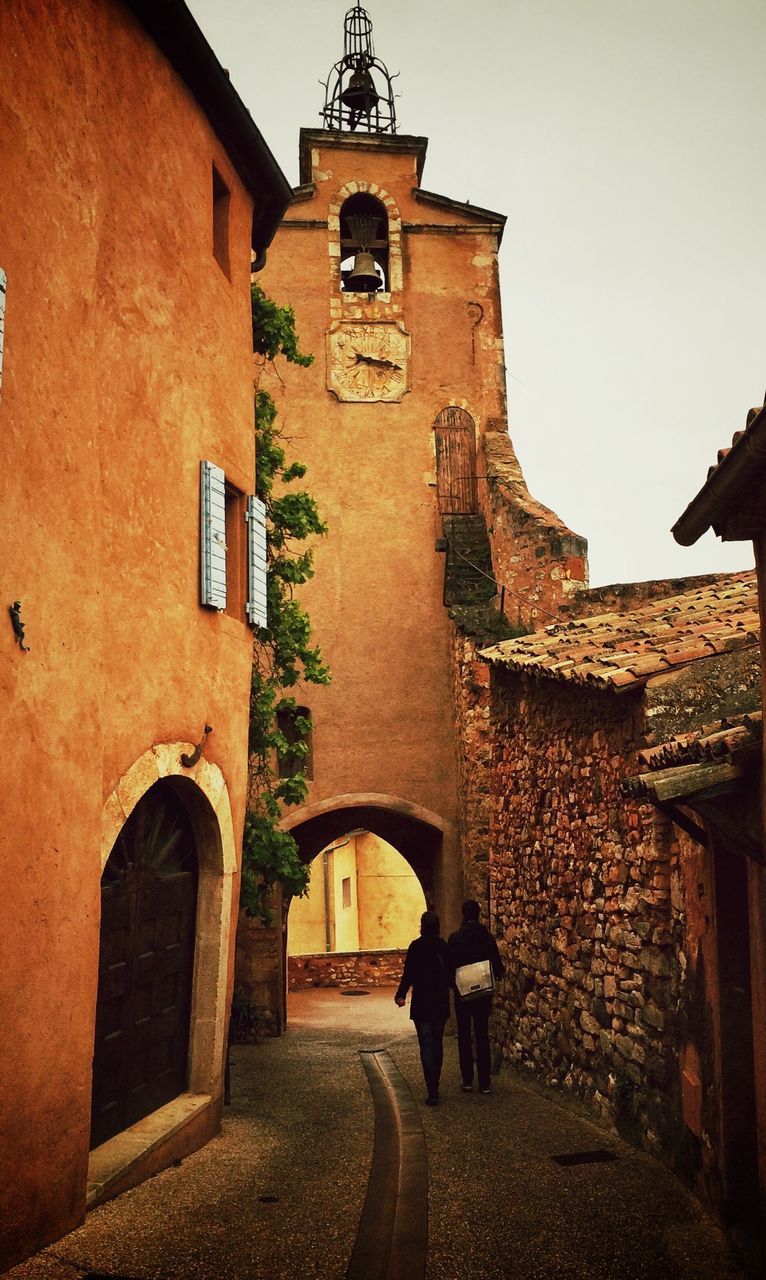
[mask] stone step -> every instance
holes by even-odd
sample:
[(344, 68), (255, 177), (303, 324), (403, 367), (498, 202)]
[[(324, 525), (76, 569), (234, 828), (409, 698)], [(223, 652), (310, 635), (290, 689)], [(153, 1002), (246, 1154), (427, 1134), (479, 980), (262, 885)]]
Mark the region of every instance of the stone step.
[(442, 523), (444, 535), (448, 543), (445, 570), (445, 603), (448, 607), (459, 606), (471, 606), (487, 602), (497, 594), (497, 588), (492, 573), (491, 549), (484, 519), (481, 515), (443, 516)]

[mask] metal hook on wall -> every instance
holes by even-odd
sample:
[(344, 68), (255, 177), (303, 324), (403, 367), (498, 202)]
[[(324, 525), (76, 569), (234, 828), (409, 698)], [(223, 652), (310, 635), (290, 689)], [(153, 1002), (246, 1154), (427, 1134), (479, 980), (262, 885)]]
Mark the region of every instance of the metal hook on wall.
[(205, 724), (203, 734), (199, 742), (192, 753), (182, 753), (180, 757), (181, 764), (186, 768), (193, 768), (198, 762), (201, 756), (207, 737), (213, 730), (209, 724)]
[(483, 319), (484, 315), (484, 307), (479, 303), (474, 301), (466, 303), (466, 308), (469, 314), (473, 314), (472, 309), (478, 312), (478, 314), (472, 325), (471, 334), (472, 356), (472, 363), (476, 364), (476, 354), (475, 341), (476, 331)]

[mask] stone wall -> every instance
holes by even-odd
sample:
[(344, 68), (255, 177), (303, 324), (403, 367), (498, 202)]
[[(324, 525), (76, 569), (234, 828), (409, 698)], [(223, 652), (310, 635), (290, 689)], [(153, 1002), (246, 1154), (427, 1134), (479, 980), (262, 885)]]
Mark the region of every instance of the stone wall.
[(275, 923), (268, 926), (242, 912), (239, 919), (236, 947), (236, 981), (233, 1010), (235, 1024), (232, 1029), (232, 1038), (241, 1042), (268, 1036), (280, 1035), (282, 1031), (281, 971), (283, 948), (282, 930), (278, 922), (282, 916), (281, 898), (276, 890), (271, 902)]
[(406, 950), (322, 953), (288, 957), (288, 984), (291, 991), (317, 987), (342, 987), (355, 986), (376, 987), (397, 986), (402, 974)]
[[(490, 822), (490, 774), (491, 756), (489, 682), (489, 667), (477, 654), (477, 640), (456, 627), (453, 638), (453, 689), (459, 796), (458, 840), (462, 866), (462, 898), (475, 898), (485, 911), (488, 901)], [(445, 936), (459, 924), (442, 921), (442, 932)]]
[(641, 695), (618, 695), (492, 670), (494, 730), (491, 872), (495, 927), (507, 968), (498, 996), (495, 1035), (504, 1059), (589, 1102), (606, 1120), (633, 1124), (651, 1146), (667, 1149), (672, 1145), (679, 1075), (673, 1027), (681, 996), (683, 924), (678, 845), (673, 828), (648, 805), (625, 801), (619, 790), (622, 779), (635, 770)]
[(563, 606), (578, 599), (587, 588), (587, 541), (571, 531), (555, 513), (533, 498), (529, 492), (504, 423), (489, 424), (484, 443), (486, 487), (481, 490), (492, 550), (493, 570), (498, 584), (505, 589), (504, 611), (510, 622), (530, 630), (543, 627), (566, 611)]

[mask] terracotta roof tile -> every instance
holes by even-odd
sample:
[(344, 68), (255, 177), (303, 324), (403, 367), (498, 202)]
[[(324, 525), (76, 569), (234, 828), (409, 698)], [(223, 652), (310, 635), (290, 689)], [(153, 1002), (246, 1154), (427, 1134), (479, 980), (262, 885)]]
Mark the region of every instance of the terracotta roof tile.
[(762, 737), (762, 712), (758, 711), (725, 719), (703, 726), (696, 731), (678, 735), (661, 744), (641, 750), (638, 755), (639, 763), (648, 770), (658, 770), (673, 766), (700, 762), (729, 760), (735, 754), (758, 745)]
[(756, 575), (747, 571), (669, 598), (652, 600), (628, 614), (609, 613), (558, 623), (530, 636), (502, 642), (483, 651), (483, 657), (489, 662), (544, 677), (617, 690), (641, 686), (652, 676), (721, 653), (757, 645), (759, 636), (759, 624)]

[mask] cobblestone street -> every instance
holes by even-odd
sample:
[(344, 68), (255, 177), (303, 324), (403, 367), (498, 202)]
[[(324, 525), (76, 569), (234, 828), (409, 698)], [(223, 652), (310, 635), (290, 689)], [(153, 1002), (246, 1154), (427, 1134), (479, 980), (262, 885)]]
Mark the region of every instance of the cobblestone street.
[[(459, 1092), (455, 1041), (447, 1038), (441, 1103), (438, 1109), (425, 1108), (414, 1030), (405, 1010), (396, 1010), (389, 990), (344, 999), (338, 990), (316, 990), (291, 997), (289, 1032), (281, 1039), (233, 1051), (233, 1100), (220, 1137), (187, 1160), (90, 1214), (83, 1227), (8, 1273), (11, 1280), (72, 1280), (92, 1273), (141, 1280), (261, 1280), (300, 1280), (304, 1277), (343, 1280), (352, 1253), (371, 1166), (375, 1123), (370, 1088), (357, 1050), (385, 1049), (409, 1085), (424, 1132), (428, 1183), (428, 1280), (737, 1280), (741, 1275), (719, 1230), (664, 1168), (564, 1106), (533, 1091), (507, 1071), (495, 1077), (490, 1097)], [(551, 1157), (610, 1151), (617, 1159), (559, 1164)], [(402, 1274), (418, 1280), (412, 1266)]]

